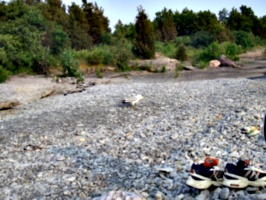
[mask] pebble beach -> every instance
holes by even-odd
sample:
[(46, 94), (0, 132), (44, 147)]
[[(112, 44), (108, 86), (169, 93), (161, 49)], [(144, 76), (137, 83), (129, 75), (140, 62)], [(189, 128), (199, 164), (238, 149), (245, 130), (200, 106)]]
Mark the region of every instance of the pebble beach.
[[(252, 164), (266, 171), (266, 144), (262, 133), (263, 115), (266, 110), (265, 104), (266, 96), (266, 80), (239, 78), (232, 79), (222, 78), (212, 80), (200, 80), (185, 82), (139, 82), (115, 84), (97, 85), (89, 88), (84, 92), (65, 95), (56, 95), (47, 97), (31, 103), (21, 105), (8, 114), (2, 115), (0, 121), (0, 199), (89, 199), (99, 200), (108, 199), (179, 200), (200, 199), (266, 199), (266, 189), (249, 187), (240, 190), (232, 189), (223, 186), (201, 191), (187, 186), (186, 182), (192, 162), (200, 163), (207, 155), (214, 156), (219, 159), (219, 165), (222, 169), (228, 161), (234, 163), (242, 156), (248, 157)], [(121, 105), (122, 98), (140, 94), (145, 97), (134, 108)], [(254, 135), (243, 133), (242, 129), (255, 126), (259, 133)]]

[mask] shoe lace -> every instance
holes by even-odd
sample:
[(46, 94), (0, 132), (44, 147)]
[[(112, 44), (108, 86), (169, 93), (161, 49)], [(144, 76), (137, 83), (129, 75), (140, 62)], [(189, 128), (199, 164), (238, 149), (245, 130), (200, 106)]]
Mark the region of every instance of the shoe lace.
[(217, 176), (220, 172), (219, 168), (220, 169), (218, 166), (213, 166), (213, 175), (216, 181), (218, 181), (218, 177)]

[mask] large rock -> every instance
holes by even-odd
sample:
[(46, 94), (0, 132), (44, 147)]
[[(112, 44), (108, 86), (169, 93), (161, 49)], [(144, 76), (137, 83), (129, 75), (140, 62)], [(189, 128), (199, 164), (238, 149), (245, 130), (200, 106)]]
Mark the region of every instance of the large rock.
[(221, 55), (218, 60), (221, 62), (221, 66), (227, 66), (235, 68), (240, 68), (240, 65), (237, 64), (233, 61), (229, 59), (224, 55)]
[(0, 110), (3, 110), (10, 109), (20, 104), (20, 102), (18, 100), (14, 99), (15, 100), (11, 99), (13, 100), (6, 100), (2, 102), (0, 102)]
[(211, 60), (209, 63), (209, 67), (219, 67), (221, 63), (219, 60)]

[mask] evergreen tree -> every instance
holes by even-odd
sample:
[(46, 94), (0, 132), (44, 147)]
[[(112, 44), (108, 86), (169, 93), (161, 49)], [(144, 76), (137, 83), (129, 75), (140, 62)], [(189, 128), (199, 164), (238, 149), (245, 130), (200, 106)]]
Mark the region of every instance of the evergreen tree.
[(156, 17), (154, 21), (154, 25), (156, 30), (156, 32), (158, 39), (166, 42), (171, 40), (175, 38), (177, 35), (176, 26), (174, 22), (173, 13), (171, 9), (169, 10), (168, 11), (165, 7), (161, 12), (157, 12), (156, 15)]
[(153, 28), (151, 23), (144, 9), (140, 6), (139, 8), (138, 6), (138, 14), (136, 18), (135, 28), (136, 30), (136, 39), (134, 45), (134, 49), (133, 49), (135, 54), (144, 58), (153, 58), (155, 54), (155, 41), (153, 33)]
[(107, 33), (111, 32), (110, 28), (109, 27), (109, 19), (103, 15), (104, 11), (100, 6), (100, 9), (96, 3), (88, 3), (87, 0), (82, 0), (83, 4), (82, 6), (83, 10), (85, 13), (86, 19), (89, 26), (88, 33), (92, 38), (94, 44), (98, 44), (102, 42), (101, 39), (101, 34), (103, 33)]
[(196, 25), (197, 19), (197, 14), (192, 11), (194, 10), (190, 10), (186, 8), (184, 9), (183, 9), (182, 13), (179, 13), (177, 10), (174, 14), (174, 21), (176, 25), (176, 28), (179, 36), (188, 35), (190, 35), (196, 33), (198, 30), (197, 23)]

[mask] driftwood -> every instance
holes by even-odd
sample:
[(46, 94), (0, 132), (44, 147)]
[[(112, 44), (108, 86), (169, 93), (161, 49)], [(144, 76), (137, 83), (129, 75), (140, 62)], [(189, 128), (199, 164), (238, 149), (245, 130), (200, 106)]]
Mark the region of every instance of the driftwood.
[(241, 68), (241, 66), (233, 61), (229, 59), (224, 55), (221, 55), (218, 60), (219, 60), (221, 64), (219, 65), (222, 66), (227, 66), (235, 68)]

